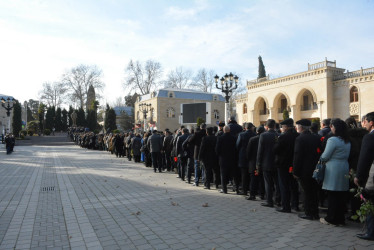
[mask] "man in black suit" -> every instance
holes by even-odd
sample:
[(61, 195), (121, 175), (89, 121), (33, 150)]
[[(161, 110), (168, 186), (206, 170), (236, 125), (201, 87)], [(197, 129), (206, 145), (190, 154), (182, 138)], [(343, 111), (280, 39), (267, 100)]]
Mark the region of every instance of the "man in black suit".
[(261, 197), (261, 199), (264, 199), (264, 182), (263, 175), (258, 173), (256, 170), (257, 156), (259, 139), (261, 134), (265, 132), (265, 128), (263, 126), (259, 126), (256, 130), (257, 135), (251, 138), (250, 139), (248, 143), (246, 151), (248, 162), (248, 168), (250, 176), (250, 196), (245, 199), (250, 200), (256, 200), (256, 196), (258, 192)]
[(248, 162), (246, 154), (246, 151), (248, 143), (251, 137), (253, 137), (256, 135), (253, 131), (255, 128), (253, 124), (251, 123), (246, 123), (245, 126), (245, 131), (240, 133), (237, 140), (236, 144), (236, 148), (238, 152), (238, 166), (241, 172), (241, 176), (242, 192), (239, 194), (246, 195), (247, 195), (249, 188), (249, 177)]
[[(215, 152), (216, 142), (217, 144), (217, 138), (213, 133), (213, 127), (209, 127), (205, 130), (207, 131), (207, 136), (203, 137), (200, 148), (199, 157), (199, 161), (203, 162), (206, 171), (205, 188), (206, 189), (210, 189), (210, 185), (212, 181), (213, 177), (213, 170), (218, 163), (218, 158)], [(218, 186), (217, 181), (216, 179), (216, 186)]]
[[(364, 191), (370, 191), (370, 193), (374, 193), (374, 130), (374, 112), (370, 112), (365, 116), (365, 120), (361, 125), (370, 132), (363, 137), (357, 168), (357, 172), (354, 181), (356, 185), (361, 187), (365, 187), (363, 194), (365, 198), (371, 200), (369, 201), (374, 202), (374, 196)], [(367, 240), (374, 240), (374, 214), (369, 214), (366, 219), (367, 232), (363, 234), (357, 234), (356, 237)]]
[(197, 128), (195, 133), (190, 137), (188, 138), (188, 142), (192, 145), (194, 146), (194, 153), (193, 155), (195, 167), (195, 181), (194, 186), (199, 186), (199, 182), (200, 178), (204, 181), (204, 168), (201, 163), (200, 165), (199, 157), (200, 147), (202, 139), (206, 136), (206, 125), (201, 123), (200, 128)]
[(292, 118), (288, 118), (280, 123), (281, 127), (282, 133), (279, 137), (277, 142), (274, 148), (275, 155), (275, 159), (278, 170), (278, 179), (281, 193), (282, 207), (277, 209), (277, 211), (287, 213), (291, 212), (291, 207), (290, 203), (291, 199), (291, 189), (293, 196), (293, 205), (296, 209), (298, 206), (298, 186), (296, 181), (293, 177), (290, 171), (293, 165), (293, 160), (295, 140), (297, 138), (298, 134), (294, 128), (294, 122)]
[[(263, 173), (265, 184), (266, 196), (267, 202), (260, 205), (264, 206), (269, 207), (274, 207), (273, 194), (273, 190), (277, 184), (277, 180), (275, 160), (274, 147), (278, 139), (278, 135), (275, 130), (275, 120), (269, 118), (266, 123), (265, 129), (268, 131), (260, 135), (257, 156), (257, 168), (260, 173)], [(278, 191), (276, 196), (279, 196)], [(278, 199), (276, 203), (279, 203)]]
[(311, 220), (315, 219), (319, 219), (318, 202), (318, 191), (319, 189), (318, 184), (312, 176), (319, 158), (319, 153), (320, 141), (318, 136), (311, 133), (310, 130), (311, 123), (308, 119), (303, 119), (296, 122), (297, 126), (297, 131), (300, 135), (296, 138), (295, 143), (294, 155), (293, 164), (293, 173), (294, 177), (298, 180), (304, 191), (304, 203), (305, 215), (299, 215), (300, 218), (305, 219)]
[(185, 155), (185, 151), (182, 146), (183, 142), (189, 137), (189, 131), (187, 128), (183, 128), (182, 131), (182, 135), (178, 137), (177, 142), (177, 146), (178, 164), (179, 172), (178, 170), (179, 175), (183, 182), (185, 179), (186, 169), (187, 159), (187, 155)]
[(235, 137), (230, 134), (230, 127), (225, 125), (224, 130), (224, 134), (221, 136), (217, 137), (217, 142), (215, 150), (217, 155), (219, 156), (219, 162), (221, 173), (221, 180), (222, 188), (221, 193), (227, 193), (227, 184), (229, 179), (230, 171), (234, 166), (235, 162), (235, 157), (236, 151), (235, 147), (236, 141)]

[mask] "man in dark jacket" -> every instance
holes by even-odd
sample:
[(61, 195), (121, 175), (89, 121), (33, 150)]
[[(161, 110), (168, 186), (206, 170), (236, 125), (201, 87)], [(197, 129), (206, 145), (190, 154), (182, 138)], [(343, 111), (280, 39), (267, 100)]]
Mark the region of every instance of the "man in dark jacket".
[(133, 153), (134, 157), (134, 161), (137, 163), (140, 162), (141, 155), (141, 151), (140, 150), (142, 145), (141, 138), (139, 134), (136, 134), (136, 136), (132, 138), (131, 142), (131, 146)]
[(254, 133), (255, 126), (251, 123), (246, 123), (245, 126), (245, 131), (240, 133), (237, 140), (236, 144), (236, 148), (238, 152), (238, 166), (241, 172), (241, 176), (242, 192), (239, 194), (246, 195), (247, 195), (249, 188), (249, 178), (248, 161), (246, 155), (246, 151), (248, 143), (251, 137), (253, 137), (257, 134)]
[(165, 155), (165, 157), (166, 167), (167, 171), (171, 171), (172, 158), (171, 154), (172, 150), (172, 142), (173, 138), (172, 134), (169, 130), (165, 130), (165, 137), (163, 141), (163, 147), (162, 149)]
[(250, 139), (247, 146), (246, 152), (248, 161), (248, 165), (250, 176), (250, 196), (245, 199), (250, 200), (256, 200), (256, 196), (259, 192), (261, 199), (264, 199), (264, 181), (262, 173), (258, 173), (258, 171), (256, 171), (257, 159), (258, 146), (260, 135), (265, 132), (265, 128), (263, 126), (259, 126), (256, 130), (257, 135), (251, 138)]
[[(239, 189), (241, 181), (241, 174), (240, 170), (238, 166), (238, 155), (236, 155), (235, 158), (235, 163), (232, 169), (231, 170), (230, 175), (235, 185), (235, 190), (237, 194), (241, 194), (239, 193)], [(230, 132), (235, 138), (236, 139), (238, 138), (239, 132), (240, 134), (243, 130), (242, 126), (238, 125), (234, 116), (231, 116), (229, 122), (228, 121), (228, 125), (230, 128)]]
[[(199, 157), (199, 161), (203, 162), (206, 172), (205, 187), (206, 189), (210, 189), (210, 183), (212, 182), (213, 174), (213, 170), (218, 164), (218, 159), (215, 150), (217, 139), (217, 138), (213, 133), (213, 127), (208, 127), (207, 130), (207, 136), (203, 137), (200, 148)], [(216, 186), (218, 186), (217, 181), (216, 179)]]
[(220, 136), (224, 134), (223, 129), (225, 125), (225, 122), (221, 121), (218, 125), (219, 129), (216, 133), (215, 136)]
[[(269, 118), (266, 123), (265, 129), (268, 131), (262, 134), (261, 135), (259, 141), (257, 156), (257, 168), (260, 173), (263, 173), (265, 184), (267, 202), (260, 205), (270, 207), (274, 207), (273, 194), (273, 190), (278, 183), (277, 179), (276, 170), (274, 149), (274, 145), (277, 143), (278, 135), (275, 130), (275, 120)], [(279, 195), (277, 191), (276, 198), (276, 202), (278, 203)]]
[(197, 128), (195, 133), (190, 137), (188, 142), (193, 145), (194, 145), (194, 153), (195, 173), (195, 182), (194, 186), (199, 186), (199, 182), (200, 178), (204, 179), (204, 168), (200, 162), (199, 159), (199, 154), (202, 138), (206, 136), (206, 126), (205, 124), (201, 124), (200, 128)]
[(229, 179), (230, 169), (234, 168), (235, 161), (235, 157), (236, 151), (235, 147), (236, 141), (235, 137), (230, 134), (230, 127), (225, 125), (224, 129), (224, 133), (223, 135), (218, 137), (217, 140), (216, 148), (215, 149), (216, 153), (219, 157), (219, 162), (221, 173), (221, 180), (222, 188), (221, 193), (227, 193), (227, 184)]
[(183, 141), (182, 147), (184, 151), (184, 156), (185, 156), (183, 160), (185, 161), (186, 168), (187, 182), (189, 184), (191, 184), (192, 173), (194, 172), (194, 167), (195, 163), (194, 158), (194, 151), (195, 147), (193, 144), (189, 143), (189, 139), (194, 135), (194, 131), (192, 128), (186, 140)]
[(152, 134), (149, 138), (147, 142), (147, 145), (149, 149), (151, 154), (152, 162), (154, 168), (154, 172), (158, 172), (157, 171), (158, 168), (159, 172), (162, 172), (161, 153), (162, 146), (162, 142), (161, 138), (159, 134), (157, 134), (157, 130), (153, 130)]
[(182, 146), (183, 142), (189, 137), (189, 132), (187, 128), (183, 128), (182, 131), (182, 135), (178, 137), (177, 142), (177, 147), (178, 165), (178, 174), (182, 181), (186, 180), (185, 179), (186, 165), (187, 155), (185, 155), (185, 151)]
[(293, 174), (296, 179), (298, 179), (304, 191), (304, 203), (305, 215), (299, 215), (300, 218), (311, 220), (315, 219), (319, 219), (318, 202), (318, 191), (319, 187), (315, 179), (312, 178), (312, 176), (319, 158), (319, 153), (320, 141), (318, 136), (312, 134), (309, 130), (311, 125), (310, 121), (306, 119), (303, 119), (296, 122), (297, 126), (297, 131), (300, 135), (296, 138), (295, 143), (293, 166)]
[(291, 193), (292, 191), (293, 203), (293, 207), (297, 208), (299, 203), (298, 196), (298, 188), (297, 181), (293, 178), (292, 173), (294, 150), (295, 141), (298, 135), (298, 134), (294, 128), (294, 122), (292, 118), (288, 118), (280, 123), (282, 127), (282, 133), (279, 137), (277, 142), (274, 148), (275, 158), (276, 164), (278, 168), (278, 178), (281, 194), (281, 200), (282, 208), (278, 208), (277, 211), (287, 213), (291, 212), (291, 207), (290, 203), (291, 199)]
[[(361, 187), (365, 187), (363, 194), (365, 198), (373, 202), (374, 198), (373, 196), (374, 190), (374, 133), (374, 112), (372, 112), (367, 114), (363, 123), (363, 127), (369, 131), (369, 134), (365, 135), (363, 139), (360, 153), (358, 163), (356, 176), (354, 182), (357, 186)], [(356, 237), (367, 240), (374, 240), (374, 216), (371, 212), (366, 219), (367, 232), (363, 234), (357, 234)]]
[(321, 126), (321, 130), (317, 133), (321, 136), (324, 137), (331, 132), (330, 125), (331, 119), (324, 119), (323, 121), (322, 119)]

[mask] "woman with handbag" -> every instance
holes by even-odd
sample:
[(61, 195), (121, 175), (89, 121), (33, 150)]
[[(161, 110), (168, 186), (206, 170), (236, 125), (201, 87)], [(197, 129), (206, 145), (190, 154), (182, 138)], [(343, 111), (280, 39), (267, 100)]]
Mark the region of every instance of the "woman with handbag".
[(351, 145), (349, 139), (348, 131), (346, 123), (340, 119), (333, 119), (330, 126), (333, 136), (329, 138), (324, 152), (321, 157), (321, 161), (326, 163), (325, 171), (322, 189), (327, 190), (328, 192), (328, 210), (326, 218), (320, 218), (320, 222), (324, 224), (341, 225), (345, 225), (345, 202), (349, 185), (349, 180), (347, 177), (349, 173), (349, 166), (348, 161)]

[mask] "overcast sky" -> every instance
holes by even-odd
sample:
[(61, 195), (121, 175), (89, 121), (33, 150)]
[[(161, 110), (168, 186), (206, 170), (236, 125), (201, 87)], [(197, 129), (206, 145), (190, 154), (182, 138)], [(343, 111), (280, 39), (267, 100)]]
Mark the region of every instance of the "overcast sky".
[(103, 94), (108, 103), (128, 93), (122, 88), (124, 70), (130, 59), (144, 61), (151, 59), (158, 61), (162, 64), (165, 73), (178, 66), (195, 71), (201, 68), (214, 69), (220, 76), (231, 71), (238, 73), (244, 81), (257, 78), (258, 56), (262, 56), (268, 74), (275, 76), (291, 74), (307, 70), (307, 63), (316, 63), (325, 59), (337, 61), (337, 66), (351, 71), (374, 66), (374, 0), (334, 1), (302, 1), (298, 0), (262, 1), (239, 0), (235, 1), (213, 1), (110, 0), (0, 0), (0, 93), (13, 96), (21, 101), (32, 98), (37, 100), (43, 82), (51, 82), (59, 80), (64, 71), (80, 64), (97, 65), (104, 73), (103, 81), (107, 84)]

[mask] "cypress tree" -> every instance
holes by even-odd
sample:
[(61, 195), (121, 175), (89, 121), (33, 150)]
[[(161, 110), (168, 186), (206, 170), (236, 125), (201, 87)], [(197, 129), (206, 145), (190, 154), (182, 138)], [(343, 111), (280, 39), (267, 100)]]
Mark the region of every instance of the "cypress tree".
[(38, 110), (39, 127), (40, 132), (42, 132), (44, 128), (44, 115), (46, 106), (42, 103), (40, 103)]
[(263, 63), (262, 58), (260, 55), (258, 58), (259, 62), (258, 73), (258, 78), (261, 78), (266, 77), (266, 73), (264, 64)]
[(13, 103), (13, 116), (12, 123), (13, 133), (17, 138), (19, 134), (19, 133), (22, 129), (22, 109), (20, 104), (18, 101), (15, 101), (14, 105)]
[(54, 107), (48, 107), (46, 114), (45, 123), (45, 129), (48, 129), (52, 131), (52, 130), (54, 126)]
[(86, 126), (86, 122), (85, 113), (82, 107), (77, 111), (77, 126), (85, 127)]
[(108, 111), (106, 112), (105, 121), (105, 128), (107, 132), (112, 131), (116, 129), (117, 129), (116, 122), (116, 115), (114, 109), (109, 107), (109, 105), (107, 105), (107, 107)]
[(55, 130), (58, 131), (62, 131), (63, 129), (61, 109), (60, 107), (58, 108), (57, 108), (55, 116)]

